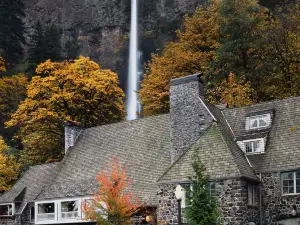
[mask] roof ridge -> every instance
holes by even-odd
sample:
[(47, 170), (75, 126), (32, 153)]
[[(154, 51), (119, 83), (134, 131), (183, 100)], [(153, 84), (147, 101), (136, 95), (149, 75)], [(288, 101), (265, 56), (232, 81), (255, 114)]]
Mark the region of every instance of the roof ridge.
[(96, 126), (90, 127), (83, 130), (85, 131), (95, 129), (101, 127), (107, 127), (117, 125), (123, 124), (138, 123), (140, 121), (148, 120), (153, 118), (157, 118), (165, 116), (168, 116), (169, 114), (170, 113), (166, 113), (162, 114), (149, 116), (144, 117), (133, 120), (124, 120), (117, 122), (110, 123)]

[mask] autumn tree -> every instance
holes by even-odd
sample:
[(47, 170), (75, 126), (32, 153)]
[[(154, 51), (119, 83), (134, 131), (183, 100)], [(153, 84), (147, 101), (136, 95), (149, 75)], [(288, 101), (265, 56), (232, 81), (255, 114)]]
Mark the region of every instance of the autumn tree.
[(16, 160), (14, 157), (9, 155), (7, 151), (9, 147), (5, 142), (1, 136), (0, 137), (0, 193), (9, 190), (14, 182), (18, 177), (21, 167), (21, 166)]
[(263, 82), (262, 94), (266, 100), (279, 99), (291, 96), (295, 96), (300, 94), (300, 17), (300, 1), (296, 0), (295, 3), (276, 8), (269, 17), (269, 22), (267, 27), (264, 31), (265, 38), (269, 41), (268, 51), (266, 51), (264, 55), (264, 61), (269, 64), (270, 69), (268, 75)]
[(86, 219), (96, 221), (98, 225), (129, 225), (131, 217), (138, 212), (143, 205), (137, 195), (130, 190), (132, 181), (127, 178), (126, 169), (123, 167), (118, 159), (114, 158), (110, 164), (108, 168), (106, 167), (98, 174), (97, 179), (99, 183), (99, 188), (93, 199), (83, 205), (83, 210), (86, 216)]
[(245, 77), (238, 78), (235, 74), (231, 73), (230, 74), (227, 79), (223, 80), (222, 82), (217, 85), (217, 87), (209, 92), (210, 96), (214, 96), (214, 98), (211, 97), (209, 100), (213, 103), (217, 103), (220, 102), (225, 104), (230, 108), (235, 107), (239, 107), (249, 105), (254, 103), (255, 97), (255, 92), (253, 88), (252, 87), (250, 82), (245, 80)]
[(169, 96), (170, 80), (176, 78), (200, 72), (205, 73), (209, 71), (210, 63), (214, 60), (216, 55), (215, 52), (219, 45), (218, 38), (219, 40), (218, 11), (219, 4), (215, 1), (210, 3), (210, 4), (199, 6), (192, 17), (185, 17), (183, 30), (177, 31), (177, 40), (173, 42), (168, 43), (161, 54), (154, 54), (146, 69), (146, 73), (141, 84), (140, 98), (144, 108), (143, 114), (147, 115), (165, 113), (169, 111)]
[(16, 111), (20, 103), (21, 102), (25, 99), (27, 90), (26, 89), (27, 84), (28, 82), (26, 76), (23, 74), (17, 74), (19, 75), (15, 75), (8, 77), (4, 77), (0, 78), (0, 135), (1, 135), (5, 138), (11, 139), (16, 131), (17, 131), (17, 127), (12, 127), (9, 129), (5, 129), (4, 123), (9, 120), (10, 116)]
[(0, 72), (6, 72), (6, 64), (4, 58), (0, 56)]
[(102, 69), (98, 64), (85, 57), (81, 57), (75, 61), (53, 62), (49, 60), (39, 65), (36, 70), (37, 76), (33, 77), (27, 88), (27, 98), (19, 106), (17, 110), (12, 116), (11, 120), (6, 123), (9, 126), (21, 125), (21, 136), (24, 146), (23, 158), (30, 164), (44, 163), (46, 161), (60, 159), (62, 155), (63, 143), (63, 135), (64, 121), (69, 120), (80, 122), (83, 127), (88, 127), (102, 125), (108, 123), (121, 121), (125, 115), (124, 104), (123, 100), (124, 94), (119, 86), (118, 75), (108, 70)]

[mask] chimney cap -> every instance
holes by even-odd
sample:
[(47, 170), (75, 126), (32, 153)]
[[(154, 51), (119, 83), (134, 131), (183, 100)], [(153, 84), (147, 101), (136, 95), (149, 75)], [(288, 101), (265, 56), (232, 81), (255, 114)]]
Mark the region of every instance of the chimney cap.
[(76, 121), (67, 120), (66, 122), (65, 120), (65, 125), (68, 126), (81, 126), (81, 123)]
[(204, 83), (204, 82), (201, 77), (202, 75), (202, 73), (199, 73), (191, 75), (178, 78), (172, 79), (171, 82), (171, 86), (179, 85), (181, 84), (188, 83), (194, 81), (198, 81), (202, 83)]

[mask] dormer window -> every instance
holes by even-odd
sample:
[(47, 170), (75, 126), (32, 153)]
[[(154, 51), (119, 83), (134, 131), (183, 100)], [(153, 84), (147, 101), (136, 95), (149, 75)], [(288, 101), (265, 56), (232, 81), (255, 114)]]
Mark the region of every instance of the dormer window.
[(265, 115), (260, 115), (256, 116), (248, 117), (246, 123), (246, 130), (251, 130), (265, 128), (269, 126), (271, 122), (271, 118), (270, 114), (263, 114)]
[(255, 154), (264, 153), (265, 143), (264, 138), (259, 138), (257, 139), (253, 139), (249, 140), (239, 141), (237, 143), (242, 150), (247, 154)]

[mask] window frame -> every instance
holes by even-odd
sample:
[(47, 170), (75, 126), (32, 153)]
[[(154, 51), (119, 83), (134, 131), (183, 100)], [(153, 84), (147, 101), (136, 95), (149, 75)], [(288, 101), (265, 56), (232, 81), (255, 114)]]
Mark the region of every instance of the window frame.
[[(243, 142), (244, 148), (244, 152), (247, 154), (260, 154), (265, 152), (264, 149), (265, 147), (264, 138), (258, 138), (256, 139), (244, 140)], [(258, 146), (259, 144), (257, 151), (253, 151), (253, 150), (252, 148), (252, 152), (247, 152), (247, 145), (248, 143), (252, 143), (251, 146), (253, 147), (255, 142), (258, 142)]]
[[(48, 221), (57, 221), (57, 213), (58, 209), (57, 205), (55, 201), (49, 201), (45, 202), (40, 202), (36, 204), (35, 211), (35, 223), (39, 222)], [(54, 212), (52, 213), (39, 213), (39, 205), (43, 205), (41, 204), (53, 204), (54, 206)], [(38, 219), (39, 215), (46, 215), (49, 214), (47, 215), (51, 214), (55, 216), (54, 217), (53, 219)]]
[[(297, 173), (300, 173), (300, 171), (298, 170), (296, 171), (289, 171), (283, 172), (280, 174), (281, 184), (281, 192), (282, 196), (287, 196), (300, 195), (300, 192), (297, 192)], [(289, 174), (287, 173), (292, 173), (293, 179), (293, 187), (294, 191), (293, 193), (289, 193), (285, 194), (283, 191), (284, 187), (283, 183), (284, 179), (283, 178), (283, 174)], [(299, 179), (300, 181), (300, 178), (298, 178)]]
[(258, 188), (256, 184), (252, 183), (248, 183), (247, 188), (247, 204), (250, 206), (257, 206), (258, 204), (257, 199), (256, 197), (258, 192)]
[[(252, 130), (263, 129), (269, 127), (271, 122), (271, 115), (267, 113), (267, 114), (256, 115), (254, 116), (247, 117), (247, 121), (248, 123), (246, 127), (247, 130)], [(262, 119), (265, 121), (266, 125), (262, 126), (260, 126), (259, 120)], [(254, 121), (257, 121), (257, 127), (253, 127), (252, 125)]]
[[(75, 199), (71, 200), (65, 200), (60, 202), (59, 212), (60, 220), (64, 221), (67, 220), (65, 221), (71, 220), (78, 219), (78, 218), (80, 215), (80, 205), (81, 205), (79, 200)], [(77, 206), (77, 210), (75, 211), (65, 212), (63, 212), (62, 208), (63, 210), (62, 204), (66, 202), (76, 202)], [(75, 217), (67, 218), (63, 218), (63, 216), (61, 215), (66, 214), (74, 213), (76, 212), (77, 214), (77, 216)]]
[[(0, 215), (0, 219), (2, 217), (10, 217), (14, 216), (15, 212), (15, 204), (13, 203), (3, 203), (5, 204), (0, 204), (0, 206), (9, 206), (9, 204), (12, 208), (12, 212), (11, 215), (7, 214), (8, 215)], [(9, 210), (8, 211), (9, 213)]]

